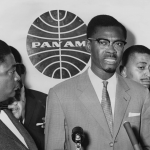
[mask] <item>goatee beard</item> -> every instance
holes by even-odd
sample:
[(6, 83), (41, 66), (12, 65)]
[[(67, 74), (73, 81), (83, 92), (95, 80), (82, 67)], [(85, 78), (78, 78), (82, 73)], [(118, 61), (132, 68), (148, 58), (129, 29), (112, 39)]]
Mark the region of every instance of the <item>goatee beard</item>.
[(104, 70), (108, 73), (115, 73), (116, 71), (116, 69), (112, 69), (110, 68), (106, 70)]

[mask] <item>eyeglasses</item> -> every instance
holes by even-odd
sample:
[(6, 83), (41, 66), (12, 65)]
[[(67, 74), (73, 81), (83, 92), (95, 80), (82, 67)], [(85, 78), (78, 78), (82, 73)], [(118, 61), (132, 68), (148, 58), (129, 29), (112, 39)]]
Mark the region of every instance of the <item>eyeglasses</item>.
[(24, 64), (20, 63), (16, 63), (16, 70), (19, 75), (20, 76), (26, 72), (26, 68), (25, 68)]
[(96, 38), (88, 38), (88, 40), (93, 41), (97, 41), (98, 42), (100, 47), (103, 48), (107, 48), (112, 44), (114, 48), (114, 49), (118, 50), (122, 50), (127, 42), (125, 41), (118, 40), (113, 42), (110, 42), (110, 40), (101, 38), (94, 39)]

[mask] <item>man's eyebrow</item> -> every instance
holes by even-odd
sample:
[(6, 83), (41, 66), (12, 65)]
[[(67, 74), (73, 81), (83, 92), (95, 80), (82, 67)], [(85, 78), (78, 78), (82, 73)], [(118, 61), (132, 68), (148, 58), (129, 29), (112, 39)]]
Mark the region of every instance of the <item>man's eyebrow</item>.
[(17, 65), (21, 65), (23, 63), (14, 63), (16, 64), (12, 65), (12, 67), (16, 67)]
[(8, 71), (16, 67), (17, 64), (13, 64), (7, 71)]
[(17, 66), (17, 62), (16, 64), (12, 65), (12, 68)]
[(147, 62), (139, 62), (136, 64), (147, 64)]
[(17, 65), (20, 65), (22, 63), (16, 63), (12, 65), (7, 71), (11, 70), (17, 67)]

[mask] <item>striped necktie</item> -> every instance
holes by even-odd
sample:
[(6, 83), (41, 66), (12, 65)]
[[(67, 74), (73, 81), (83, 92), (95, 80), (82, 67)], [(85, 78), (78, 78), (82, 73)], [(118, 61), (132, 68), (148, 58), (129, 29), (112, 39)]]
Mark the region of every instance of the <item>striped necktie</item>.
[(110, 132), (113, 137), (113, 119), (111, 105), (110, 98), (108, 93), (107, 88), (108, 81), (103, 81), (103, 85), (102, 98), (101, 105), (107, 121), (110, 131)]

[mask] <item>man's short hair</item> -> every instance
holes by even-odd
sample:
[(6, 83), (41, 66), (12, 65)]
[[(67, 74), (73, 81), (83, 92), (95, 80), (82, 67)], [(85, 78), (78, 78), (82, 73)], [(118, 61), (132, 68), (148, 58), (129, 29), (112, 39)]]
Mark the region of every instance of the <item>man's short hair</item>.
[(9, 47), (4, 41), (0, 40), (0, 63), (3, 63), (5, 61), (5, 57), (10, 54), (11, 54), (11, 51)]
[(12, 46), (10, 46), (11, 51), (14, 57), (16, 62), (18, 63), (22, 63), (22, 59), (20, 54), (17, 49)]
[(150, 49), (145, 46), (141, 45), (134, 45), (130, 47), (125, 50), (122, 57), (122, 65), (123, 67), (126, 66), (127, 62), (128, 64), (129, 59), (133, 54), (138, 53), (142, 54), (146, 54), (150, 55)]
[(119, 22), (114, 18), (112, 16), (106, 15), (99, 15), (95, 16), (94, 18), (92, 18), (87, 27), (87, 38), (89, 38), (95, 33), (96, 33), (97, 26), (98, 27), (120, 27), (122, 29), (125, 39), (127, 38), (127, 32), (125, 27)]

